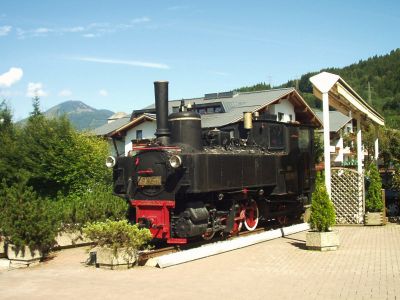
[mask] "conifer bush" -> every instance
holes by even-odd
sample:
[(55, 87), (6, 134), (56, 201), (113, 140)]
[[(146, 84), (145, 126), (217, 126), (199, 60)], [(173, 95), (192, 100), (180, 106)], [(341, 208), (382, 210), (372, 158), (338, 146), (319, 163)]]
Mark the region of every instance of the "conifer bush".
[(36, 249), (40, 250), (44, 253), (48, 252), (51, 247), (54, 243), (60, 224), (59, 214), (56, 210), (53, 202), (47, 199), (43, 199), (39, 198), (32, 188), (28, 186), (22, 181), (9, 186), (3, 181), (0, 190), (0, 223), (1, 233), (6, 237), (6, 241), (16, 246), (21, 249), (27, 246), (32, 250)]
[(380, 175), (377, 167), (375, 162), (371, 162), (368, 167), (367, 171), (367, 175), (369, 178), (369, 185), (366, 196), (366, 210), (369, 212), (381, 212), (383, 209), (383, 204), (381, 191), (382, 187), (382, 183)]
[(330, 227), (332, 227), (335, 223), (335, 211), (334, 206), (328, 195), (325, 185), (323, 177), (321, 175), (317, 174), (315, 190), (312, 195), (311, 207), (310, 224), (311, 228), (320, 232), (325, 232), (330, 231)]
[(107, 219), (114, 220), (119, 220), (126, 219), (127, 216), (128, 204), (122, 199), (112, 195), (111, 186), (107, 186), (103, 184), (96, 184), (84, 192), (71, 194), (66, 197), (61, 197), (57, 202), (57, 206), (61, 214), (62, 224), (62, 230), (70, 230), (81, 229), (86, 223), (107, 221)]

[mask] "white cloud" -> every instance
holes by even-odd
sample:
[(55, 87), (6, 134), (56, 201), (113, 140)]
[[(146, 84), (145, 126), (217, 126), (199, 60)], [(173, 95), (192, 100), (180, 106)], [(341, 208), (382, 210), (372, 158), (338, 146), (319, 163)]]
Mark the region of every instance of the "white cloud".
[(69, 97), (73, 94), (72, 93), (69, 89), (65, 89), (61, 90), (58, 94), (58, 96), (63, 97)]
[(218, 71), (213, 71), (215, 72), (211, 72), (214, 73), (215, 75), (224, 76), (229, 76), (230, 74), (226, 72)]
[(27, 87), (26, 97), (31, 97), (31, 98), (36, 96), (41, 97), (45, 97), (49, 94), (47, 92), (43, 90), (43, 84), (39, 82), (40, 83), (36, 83), (30, 82)]
[(44, 27), (40, 27), (42, 28), (38, 28), (33, 31), (34, 33), (39, 34), (45, 34), (53, 31), (53, 29), (46, 28)]
[(70, 32), (72, 33), (85, 31), (85, 28), (82, 26), (74, 26), (76, 27), (65, 28), (61, 29), (65, 32)]
[(99, 36), (97, 35), (92, 33), (89, 33), (81, 35), (86, 38), (93, 38)]
[(142, 18), (138, 18), (131, 20), (131, 23), (136, 23), (134, 24), (141, 23), (150, 22), (150, 18), (146, 17), (140, 17)]
[(0, 26), (0, 36), (5, 36), (9, 34), (12, 28), (11, 26)]
[(104, 89), (100, 89), (102, 90), (99, 90), (99, 95), (103, 97), (107, 97), (108, 95), (108, 91)]
[[(130, 29), (137, 28), (140, 24), (150, 22), (150, 18), (144, 16), (137, 18), (121, 23), (95, 22), (84, 25), (73, 26), (65, 27), (53, 27), (55, 28), (42, 27), (30, 29), (22, 28), (17, 28), (16, 31), (18, 38), (23, 39), (29, 37), (43, 37), (51, 35), (56, 35), (58, 36), (68, 34), (79, 34), (83, 37), (89, 38), (96, 37), (106, 34), (108, 34)], [(8, 30), (5, 34), (12, 28), (5, 28), (6, 26), (3, 27), (0, 27), (0, 34), (2, 33), (1, 29)]]
[(0, 86), (9, 87), (21, 79), (23, 75), (23, 71), (21, 68), (17, 68), (13, 67), (9, 69), (9, 71), (0, 75)]
[(152, 68), (161, 69), (171, 69), (168, 65), (160, 63), (148, 62), (141, 61), (127, 60), (111, 59), (92, 57), (73, 57), (69, 59), (81, 61), (92, 62), (107, 64), (118, 64), (131, 66), (138, 67)]

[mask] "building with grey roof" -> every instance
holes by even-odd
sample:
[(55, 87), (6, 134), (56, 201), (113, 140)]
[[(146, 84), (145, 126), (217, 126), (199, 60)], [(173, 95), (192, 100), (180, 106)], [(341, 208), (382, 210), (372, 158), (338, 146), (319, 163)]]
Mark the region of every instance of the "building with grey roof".
[(92, 133), (97, 136), (101, 136), (105, 137), (107, 136), (116, 130), (127, 124), (130, 120), (130, 116), (125, 116), (105, 124), (93, 130)]
[[(353, 125), (352, 118), (338, 111), (329, 111), (329, 117), (330, 139), (330, 151), (331, 161), (334, 166), (350, 165), (354, 163), (354, 154), (351, 149), (354, 145), (354, 141), (349, 145), (345, 145), (343, 137), (352, 133), (353, 131)], [(322, 111), (316, 111), (316, 114), (320, 119), (323, 123), (323, 115)], [(323, 128), (318, 131), (322, 132)]]
[[(335, 133), (344, 128), (347, 133), (349, 129), (350, 130), (352, 131), (352, 122), (351, 124), (352, 118), (350, 117), (345, 115), (338, 111), (330, 111), (329, 114), (329, 124), (330, 132)], [(323, 113), (322, 111), (318, 111), (316, 110), (315, 112), (319, 119), (323, 122)]]
[[(178, 111), (181, 104), (191, 107), (201, 115), (202, 128), (220, 128), (242, 120), (244, 112), (250, 112), (281, 122), (293, 122), (317, 127), (321, 127), (321, 121), (300, 95), (294, 88), (282, 88), (262, 91), (250, 92), (229, 92), (206, 94), (202, 97), (187, 99), (169, 101), (169, 113)], [(140, 110), (134, 110), (129, 118), (122, 118), (98, 128), (94, 131), (98, 135), (107, 136), (112, 139), (116, 154), (122, 152), (121, 149), (125, 148), (125, 154), (127, 154), (132, 144), (138, 142), (139, 138), (144, 139), (150, 139), (154, 138), (155, 126), (155, 105), (153, 104)], [(121, 148), (123, 142), (125, 146)]]

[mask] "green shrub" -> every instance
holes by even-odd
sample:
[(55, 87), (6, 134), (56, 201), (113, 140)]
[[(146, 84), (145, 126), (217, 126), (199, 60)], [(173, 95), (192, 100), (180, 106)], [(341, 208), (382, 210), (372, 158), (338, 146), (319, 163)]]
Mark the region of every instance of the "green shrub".
[(123, 248), (128, 254), (133, 255), (139, 249), (143, 249), (152, 238), (150, 230), (146, 228), (139, 229), (137, 224), (132, 225), (126, 220), (117, 221), (107, 220), (104, 222), (87, 223), (83, 228), (83, 232), (86, 237), (94, 241), (98, 246), (107, 247), (113, 250), (114, 255), (117, 255), (118, 250)]
[(89, 222), (99, 222), (107, 220), (107, 219), (116, 220), (126, 219), (128, 206), (126, 202), (120, 198), (112, 195), (111, 186), (107, 186), (99, 184), (93, 186), (83, 193), (74, 193), (66, 197), (62, 197), (56, 202), (61, 215), (63, 229), (80, 229), (85, 224)]
[(331, 227), (335, 224), (335, 210), (332, 202), (330, 199), (325, 186), (324, 179), (321, 175), (317, 174), (316, 185), (315, 191), (312, 195), (311, 208), (310, 222), (311, 228), (320, 232), (325, 232), (329, 231)]
[(38, 249), (46, 253), (54, 243), (54, 240), (60, 225), (59, 215), (55, 208), (54, 203), (46, 199), (40, 199), (31, 187), (27, 186), (25, 182), (17, 183), (9, 187), (3, 182), (0, 189), (0, 228), (7, 241), (15, 245), (20, 248), (27, 246), (32, 249)]
[(366, 210), (369, 212), (381, 212), (383, 208), (382, 194), (381, 190), (382, 186), (381, 178), (377, 167), (375, 162), (371, 162), (368, 167), (367, 171), (367, 175), (369, 178), (369, 185), (366, 196)]

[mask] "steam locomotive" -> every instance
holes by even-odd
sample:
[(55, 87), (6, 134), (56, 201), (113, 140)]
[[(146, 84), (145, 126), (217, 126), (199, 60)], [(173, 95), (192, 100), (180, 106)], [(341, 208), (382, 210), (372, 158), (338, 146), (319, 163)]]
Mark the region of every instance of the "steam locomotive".
[(310, 202), (310, 196), (314, 188), (315, 173), (313, 143), (313, 127), (292, 123), (282, 123), (249, 113), (244, 113), (243, 121), (217, 128), (202, 128), (200, 115), (182, 102), (179, 111), (168, 115), (168, 82), (164, 81), (154, 82), (157, 120), (157, 128), (154, 141), (144, 145), (134, 146), (132, 155), (123, 157), (107, 157), (106, 165), (113, 168), (113, 184), (114, 194), (127, 200), (134, 212), (131, 221), (150, 229), (154, 239), (161, 239), (170, 244), (184, 244), (195, 238), (211, 239), (216, 233), (231, 235), (238, 233), (244, 227), (250, 231), (255, 230), (259, 223), (266, 220), (275, 220), (283, 224), (290, 219), (299, 219)]

